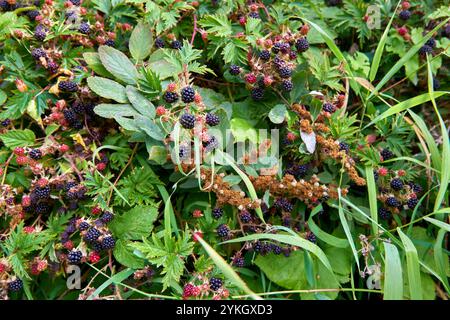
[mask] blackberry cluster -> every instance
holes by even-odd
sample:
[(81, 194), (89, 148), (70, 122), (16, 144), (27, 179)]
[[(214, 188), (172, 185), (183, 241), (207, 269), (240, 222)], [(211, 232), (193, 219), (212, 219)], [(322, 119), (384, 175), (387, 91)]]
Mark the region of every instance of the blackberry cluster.
[(63, 114), (66, 121), (68, 122), (69, 126), (75, 129), (79, 130), (83, 128), (83, 124), (82, 123), (78, 118), (75, 112), (67, 109), (63, 111)]
[(223, 238), (228, 236), (230, 231), (229, 227), (225, 224), (222, 224), (218, 226), (216, 230), (218, 235)]
[(278, 70), (279, 72), (280, 77), (283, 78), (287, 78), (291, 77), (292, 73), (292, 70), (288, 67), (283, 67)]
[(96, 228), (92, 227), (87, 232), (84, 237), (84, 240), (89, 243), (90, 241), (90, 243), (94, 242), (101, 236), (101, 232)]
[(49, 61), (47, 64), (47, 68), (50, 73), (54, 74), (58, 71), (59, 67), (59, 65), (53, 61)]
[(397, 208), (401, 206), (401, 202), (400, 204), (399, 200), (392, 196), (391, 196), (386, 199), (386, 205), (388, 205), (388, 206)]
[(214, 291), (215, 291), (219, 290), (222, 286), (222, 280), (218, 278), (212, 277), (209, 282), (210, 289)]
[(37, 26), (34, 33), (34, 38), (39, 41), (41, 42), (45, 40), (46, 36), (46, 32), (44, 28), (40, 25)]
[(29, 151), (28, 155), (31, 159), (36, 160), (41, 159), (42, 157), (42, 152), (38, 149), (33, 149)]
[(175, 92), (166, 91), (163, 96), (164, 100), (168, 103), (174, 103), (179, 100), (178, 99), (179, 97), (177, 93)]
[(239, 255), (240, 256), (235, 256), (232, 261), (232, 264), (237, 267), (240, 268), (244, 267), (245, 266), (245, 262), (244, 258)]
[(413, 192), (417, 193), (421, 193), (423, 190), (422, 186), (418, 184), (414, 184), (416, 183), (410, 181), (409, 183), (408, 181), (408, 184)]
[(407, 205), (409, 209), (414, 209), (417, 205), (418, 203), (418, 199), (416, 198), (409, 198), (406, 203), (406, 205)]
[(115, 47), (115, 41), (111, 39), (109, 39), (105, 41), (104, 45), (112, 47)]
[(220, 117), (213, 113), (207, 113), (205, 118), (206, 124), (208, 124), (210, 126), (217, 126), (220, 122)]
[(395, 156), (394, 153), (393, 153), (388, 149), (386, 148), (382, 150), (381, 153), (380, 153), (383, 159), (383, 161), (385, 161), (391, 159)]
[(271, 248), (273, 253), (276, 255), (280, 255), (283, 251), (282, 247), (279, 247), (281, 246), (275, 244), (271, 244)]
[(241, 68), (239, 66), (235, 65), (231, 65), (229, 71), (231, 75), (239, 75), (241, 71)]
[(184, 87), (181, 91), (181, 98), (184, 103), (190, 103), (194, 101), (195, 97), (195, 91), (192, 87), (188, 86), (186, 87)]
[(219, 208), (217, 207), (212, 210), (212, 214), (214, 218), (218, 219), (223, 216), (223, 212), (224, 213), (222, 208)]
[(282, 79), (282, 84), (281, 84), (283, 91), (288, 92), (292, 91), (293, 87), (293, 84), (291, 80), (284, 79), (283, 81)]
[(106, 224), (107, 223), (111, 222), (113, 220), (114, 216), (111, 212), (107, 211), (102, 215), (101, 220), (102, 222)]
[(81, 0), (70, 0), (71, 3), (76, 6), (80, 6), (81, 2)]
[(48, 186), (42, 187), (37, 187), (34, 189), (34, 193), (38, 199), (43, 200), (48, 199), (50, 196), (50, 186), (46, 185)]
[(309, 44), (308, 40), (304, 37), (302, 38), (300, 38), (296, 41), (295, 46), (298, 52), (304, 52), (308, 50), (309, 48)]
[(286, 212), (290, 212), (293, 210), (293, 206), (291, 202), (288, 200), (284, 198), (280, 198), (275, 201), (274, 206), (278, 209), (282, 210)]
[(266, 50), (262, 50), (259, 54), (259, 58), (265, 61), (268, 61), (269, 60), (271, 56), (270, 51)]
[(38, 10), (31, 10), (26, 12), (27, 17), (31, 20), (34, 21), (39, 14), (40, 14)]
[(86, 22), (82, 22), (79, 27), (78, 30), (80, 33), (85, 34), (89, 34), (90, 32), (90, 25)]
[(191, 129), (195, 127), (195, 120), (196, 122), (195, 116), (189, 113), (184, 113), (180, 118), (179, 120), (182, 127), (186, 129)]
[(311, 242), (314, 243), (318, 242), (317, 241), (317, 239), (315, 235), (310, 230), (307, 234), (306, 239)]
[(77, 83), (70, 81), (60, 81), (58, 85), (59, 90), (69, 92), (76, 92), (78, 89), (78, 87)]
[(73, 264), (75, 265), (80, 264), (83, 256), (81, 251), (77, 250), (73, 250), (68, 253), (67, 257), (69, 264)]
[(23, 281), (21, 279), (17, 278), (16, 279), (8, 283), (8, 290), (12, 292), (18, 292), (18, 291), (22, 290), (23, 286)]
[(263, 89), (259, 87), (256, 87), (251, 90), (251, 98), (252, 96), (253, 100), (258, 101), (262, 100), (264, 97), (264, 89)]
[(78, 229), (81, 231), (85, 231), (89, 229), (91, 227), (89, 223), (85, 221), (83, 221), (78, 225)]

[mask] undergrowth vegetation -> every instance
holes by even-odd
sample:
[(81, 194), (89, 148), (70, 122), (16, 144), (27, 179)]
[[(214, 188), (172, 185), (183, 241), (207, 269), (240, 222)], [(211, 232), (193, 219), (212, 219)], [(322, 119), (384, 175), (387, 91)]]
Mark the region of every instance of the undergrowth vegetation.
[(450, 157), (449, 129), (450, 125), (450, 10), (449, 1), (338, 0), (314, 1), (172, 0), (0, 0), (0, 299), (272, 299), (317, 300), (448, 299), (450, 270), (448, 257)]

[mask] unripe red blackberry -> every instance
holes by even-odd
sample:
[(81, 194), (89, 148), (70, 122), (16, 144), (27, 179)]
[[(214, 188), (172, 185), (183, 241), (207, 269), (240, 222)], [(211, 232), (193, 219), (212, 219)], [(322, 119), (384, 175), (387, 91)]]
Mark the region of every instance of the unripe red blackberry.
[(184, 113), (179, 119), (179, 121), (182, 127), (186, 129), (191, 129), (195, 127), (195, 120), (196, 122), (195, 116), (189, 113)]
[(25, 150), (21, 147), (16, 147), (13, 152), (16, 156), (24, 156), (25, 154)]
[(90, 252), (89, 257), (89, 261), (93, 264), (97, 263), (101, 258), (99, 253), (95, 251), (91, 251), (93, 252)]
[(81, 251), (77, 250), (74, 249), (68, 253), (67, 257), (69, 264), (71, 264), (75, 265), (80, 264), (83, 256)]
[(158, 116), (162, 116), (162, 115), (166, 114), (167, 111), (165, 107), (163, 106), (158, 106), (156, 109), (156, 113)]
[(248, 73), (250, 74), (245, 75), (245, 81), (250, 84), (252, 84), (256, 83), (257, 79), (255, 75), (252, 73)]

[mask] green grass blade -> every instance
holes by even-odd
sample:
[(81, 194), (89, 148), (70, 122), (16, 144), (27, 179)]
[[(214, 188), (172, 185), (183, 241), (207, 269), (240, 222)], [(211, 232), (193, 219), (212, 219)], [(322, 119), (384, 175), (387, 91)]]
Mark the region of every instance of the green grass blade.
[(252, 298), (256, 300), (262, 300), (262, 298), (254, 294), (254, 292), (248, 288), (246, 284), (233, 269), (206, 241), (199, 237), (198, 242), (200, 243), (216, 265), (228, 279), (232, 282), (244, 292)]
[(360, 270), (360, 267), (358, 255), (350, 229), (344, 213), (343, 211), (342, 204), (341, 199), (342, 201), (341, 191), (342, 190), (338, 189), (339, 197), (339, 204), (338, 211), (340, 220), (345, 233), (349, 243), (352, 250), (352, 252), (359, 270)]
[(386, 27), (380, 40), (374, 55), (369, 74), (369, 79), (371, 82), (374, 80), (378, 70), (381, 59), (387, 39), (388, 39), (388, 34), (393, 21), (396, 16), (396, 13), (401, 1), (399, 1), (396, 8), (393, 12), (392, 16), (387, 26)]
[(401, 112), (422, 104), (446, 94), (450, 92), (441, 91), (437, 91), (433, 93), (426, 93), (409, 99), (401, 102), (391, 107), (371, 121), (369, 124), (364, 127), (364, 129), (369, 127), (374, 124), (388, 117)]
[(410, 114), (418, 128), (421, 130), (422, 134), (431, 155), (432, 164), (436, 171), (441, 171), (441, 157), (439, 149), (436, 142), (434, 138), (429, 131), (423, 119), (418, 115), (411, 110), (408, 110), (409, 115)]
[(444, 229), (440, 229), (436, 238), (436, 241), (433, 248), (434, 254), (433, 252), (434, 257), (435, 265), (436, 263), (437, 272), (445, 283), (444, 284), (445, 288), (447, 289), (447, 293), (450, 293), (448, 289), (449, 286), (447, 274), (446, 270), (448, 270), (448, 257), (444, 257), (443, 248), (443, 242), (445, 237), (445, 233), (449, 230)]
[[(231, 158), (228, 154), (224, 153), (220, 150), (215, 150), (216, 154), (220, 156), (226, 163), (232, 167), (241, 178), (245, 184), (248, 190), (250, 196), (253, 201), (257, 201), (258, 197), (253, 185), (247, 175), (241, 170), (239, 168), (235, 163), (234, 159)], [(265, 223), (265, 222), (261, 208), (257, 207), (255, 211), (260, 219)]]
[(402, 232), (400, 228), (397, 228), (397, 231), (404, 246), (406, 255), (406, 260), (408, 280), (410, 294), (411, 300), (423, 300), (419, 261), (417, 251), (411, 240)]
[(434, 218), (427, 217), (423, 219), (431, 223), (448, 232), (450, 232), (450, 224), (448, 224), (444, 222), (434, 219)]
[(386, 74), (371, 93), (367, 99), (367, 101), (371, 99), (400, 69), (412, 56), (416, 54), (421, 47), (439, 30), (450, 20), (450, 18), (444, 20), (431, 31), (425, 35), (421, 41), (413, 46)]
[(384, 287), (384, 300), (403, 300), (403, 282), (402, 267), (400, 257), (396, 246), (390, 243), (384, 242), (385, 256), (385, 264)]
[[(450, 179), (450, 144), (449, 137), (446, 125), (443, 120), (440, 114), (435, 100), (433, 96), (434, 91), (433, 86), (433, 78), (429, 55), (427, 55), (428, 84), (428, 88), (433, 106), (441, 128), (442, 142), (442, 157), (440, 181), (440, 186), (436, 198), (434, 206), (434, 211), (438, 210), (444, 200), (449, 185)], [(439, 215), (438, 218), (442, 220), (444, 215)]]
[(120, 272), (111, 277), (99, 286), (92, 294), (88, 296), (87, 300), (92, 300), (100, 295), (102, 291), (112, 284), (116, 284), (120, 283), (126, 279), (132, 274), (135, 273), (133, 269), (128, 268)]
[(401, 157), (390, 159), (386, 161), (383, 162), (386, 163), (403, 161), (409, 161), (417, 164), (427, 169), (432, 171), (439, 172), (439, 171), (423, 162), (414, 158), (403, 156), (405, 157)]
[(231, 243), (248, 241), (259, 240), (272, 240), (302, 248), (310, 252), (316, 256), (324, 265), (330, 272), (334, 274), (330, 263), (327, 257), (320, 247), (309, 241), (299, 236), (286, 235), (278, 234), (253, 234), (250, 235), (234, 239), (223, 242), (224, 243)]
[(369, 166), (365, 167), (366, 174), (368, 193), (369, 198), (370, 212), (372, 219), (372, 227), (373, 235), (376, 236), (378, 235), (378, 219), (377, 196), (377, 190), (375, 182), (375, 180), (373, 172), (373, 167)]

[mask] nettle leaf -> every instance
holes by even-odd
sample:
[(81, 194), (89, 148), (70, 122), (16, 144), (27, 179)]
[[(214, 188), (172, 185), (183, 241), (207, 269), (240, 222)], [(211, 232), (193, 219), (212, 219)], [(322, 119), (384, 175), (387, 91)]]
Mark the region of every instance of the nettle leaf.
[(24, 147), (29, 146), (34, 144), (36, 137), (33, 131), (29, 130), (30, 129), (26, 129), (24, 130), (12, 130), (0, 135), (0, 139), (1, 139), (7, 148), (13, 149), (17, 147)]
[(140, 93), (139, 92), (135, 87), (131, 86), (127, 86), (126, 89), (126, 94), (128, 98), (128, 99), (136, 110), (143, 115), (153, 119), (155, 117), (156, 113), (154, 105)]
[(107, 46), (100, 46), (99, 51), (99, 56), (102, 63), (105, 68), (119, 80), (124, 82), (128, 84), (136, 84), (138, 79), (138, 73), (136, 68), (126, 55), (120, 51), (114, 48)]
[(130, 37), (129, 44), (130, 53), (135, 60), (138, 61), (144, 60), (150, 53), (153, 45), (153, 36), (151, 30), (150, 25), (142, 23), (138, 23), (138, 24), (134, 29)]
[(214, 33), (218, 36), (222, 37), (226, 37), (230, 36), (233, 32), (230, 20), (228, 18), (226, 15), (221, 15), (215, 14), (217, 15), (209, 15), (207, 16), (199, 22), (200, 25), (205, 28), (209, 34), (213, 34)]
[(88, 77), (87, 81), (89, 88), (101, 97), (114, 100), (120, 103), (124, 103), (128, 102), (125, 87), (120, 84), (119, 83), (109, 79), (100, 77)]
[(109, 229), (112, 231), (113, 235), (120, 239), (129, 240), (137, 240), (143, 237), (147, 237), (151, 232), (153, 228), (153, 224), (156, 219), (158, 215), (158, 211), (156, 207), (152, 206), (137, 206), (121, 215), (117, 215), (114, 219), (109, 225)]

